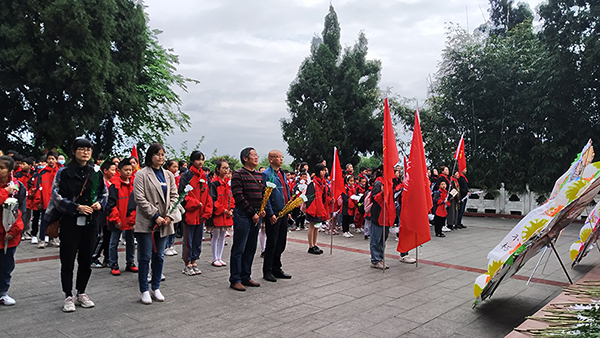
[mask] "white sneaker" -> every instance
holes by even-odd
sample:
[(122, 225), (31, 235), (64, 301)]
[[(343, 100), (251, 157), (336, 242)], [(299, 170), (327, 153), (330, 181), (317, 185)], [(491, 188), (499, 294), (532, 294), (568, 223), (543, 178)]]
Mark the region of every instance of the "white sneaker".
[(6, 294), (7, 295), (3, 295), (5, 296), (0, 297), (0, 304), (2, 304), (6, 306), (11, 306), (16, 304), (16, 302), (13, 298)]
[(416, 263), (416, 259), (408, 255), (404, 256), (401, 256), (398, 261), (409, 264), (413, 264)]
[(60, 248), (60, 241), (56, 238), (52, 238), (54, 239), (50, 239), (50, 241), (48, 243), (49, 246), (58, 248), (59, 246)]
[(443, 226), (442, 229), (443, 232), (451, 232), (451, 231), (447, 226)]
[(164, 252), (164, 255), (167, 256), (174, 256), (173, 251), (172, 253), (171, 248), (166, 248)]
[(165, 297), (162, 294), (159, 289), (155, 289), (157, 290), (150, 290), (150, 294), (152, 298), (159, 302), (163, 302), (165, 301)]
[(27, 232), (24, 232), (22, 236), (23, 241), (24, 240), (28, 240), (32, 239), (31, 235)]
[(75, 299), (74, 301), (75, 305), (78, 305), (84, 308), (90, 308), (95, 306), (95, 305), (86, 294), (78, 294)]
[(151, 296), (149, 291), (146, 291), (141, 294), (141, 302), (144, 304), (151, 304), (152, 302)]
[(31, 240), (31, 244), (38, 244), (38, 240), (37, 236), (32, 236)]
[(39, 241), (37, 247), (39, 249), (45, 249), (46, 245), (46, 242), (44, 241)]
[(349, 238), (353, 236), (348, 232), (344, 232), (342, 236), (342, 237)]
[(65, 299), (63, 308), (63, 312), (74, 312), (76, 309), (74, 302), (74, 300), (72, 296), (70, 296)]
[(172, 255), (176, 255), (179, 253), (174, 249), (176, 248), (172, 247), (170, 248), (172, 253), (174, 254)]

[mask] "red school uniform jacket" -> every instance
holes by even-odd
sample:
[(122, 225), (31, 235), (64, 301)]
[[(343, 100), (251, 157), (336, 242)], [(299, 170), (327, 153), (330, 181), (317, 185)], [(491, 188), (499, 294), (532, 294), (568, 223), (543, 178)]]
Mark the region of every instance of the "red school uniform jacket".
[[(15, 222), (8, 231), (13, 237), (8, 243), (7, 247), (9, 248), (18, 246), (20, 242), (21, 238), (21, 234), (23, 230), (24, 226), (22, 219), (22, 212), (21, 203), (25, 203), (25, 192), (20, 191), (11, 195), (5, 188), (8, 186), (5, 184), (0, 186), (0, 206), (10, 197), (15, 197), (19, 199), (20, 208), (18, 217)], [(4, 250), (6, 232), (3, 224), (0, 224), (0, 245), (0, 249)], [(25, 188), (16, 179), (12, 181), (19, 185), (19, 189)], [(0, 207), (0, 223), (2, 222), (2, 210)]]
[(315, 177), (309, 185), (307, 189), (306, 194), (308, 200), (306, 203), (306, 213), (315, 217), (318, 217), (324, 220), (329, 217), (329, 212), (328, 207), (331, 207), (330, 194), (327, 184), (325, 180), (321, 178)]
[[(213, 210), (213, 201), (210, 196), (209, 185), (209, 181), (207, 176), (203, 171), (199, 170), (192, 166), (188, 169), (194, 174), (189, 183), (189, 185), (194, 189), (188, 192), (188, 194), (185, 198), (185, 211), (186, 209), (185, 218), (185, 222), (189, 225), (198, 225), (203, 223), (212, 216)], [(201, 202), (203, 206), (199, 206)]]
[[(131, 219), (128, 219), (127, 214), (127, 208), (130, 197), (133, 191), (133, 181), (130, 177), (129, 183), (124, 182), (120, 177), (114, 176), (111, 180), (112, 184), (108, 190), (108, 199), (106, 207), (106, 211), (108, 223), (108, 228), (111, 230), (132, 230), (134, 223), (131, 223)], [(121, 224), (120, 228), (116, 226), (119, 222)]]
[[(36, 198), (34, 203), (37, 205), (41, 205), (41, 209), (46, 210), (48, 207), (52, 194), (52, 185), (57, 172), (59, 170), (58, 166), (51, 168), (47, 166), (41, 170), (38, 176), (37, 181), (37, 188)], [(38, 208), (33, 209), (37, 210)]]
[(450, 202), (445, 200), (447, 199), (448, 194), (447, 190), (440, 190), (433, 193), (436, 195), (439, 193), (439, 197), (435, 196), (435, 198), (437, 198), (435, 209), (435, 215), (439, 216), (440, 217), (446, 217), (447, 215), (447, 208), (450, 204)]
[(221, 180), (217, 175), (211, 183), (210, 194), (213, 200), (213, 222), (214, 226), (233, 226), (233, 218), (224, 213), (225, 210), (232, 210), (235, 206), (235, 202), (232, 193), (231, 188), (228, 183), (229, 179)]
[(341, 195), (343, 203), (342, 204), (342, 214), (345, 215), (353, 216), (355, 214), (356, 206), (356, 201), (349, 198), (353, 195), (354, 189), (355, 191), (354, 186), (346, 185), (345, 188), (345, 192)]

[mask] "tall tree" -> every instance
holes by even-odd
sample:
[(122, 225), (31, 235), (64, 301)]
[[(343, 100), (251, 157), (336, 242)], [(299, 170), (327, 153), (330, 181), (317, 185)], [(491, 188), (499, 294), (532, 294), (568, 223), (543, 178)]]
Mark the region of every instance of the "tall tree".
[(505, 36), (507, 33), (518, 25), (524, 22), (533, 20), (534, 15), (528, 3), (524, 2), (519, 2), (515, 4), (515, 0), (489, 0), (490, 8), (491, 34), (494, 35)]
[(87, 135), (95, 140), (99, 150), (108, 153), (115, 143), (122, 142), (125, 137), (139, 138), (144, 136), (144, 130), (152, 130), (157, 134), (173, 131), (173, 125), (185, 128), (190, 118), (176, 109), (168, 109), (170, 105), (179, 106), (179, 98), (172, 90), (166, 91), (162, 87), (165, 83), (179, 85), (182, 78), (173, 72), (177, 58), (160, 46), (147, 27), (142, 6), (129, 0), (84, 1), (64, 0), (47, 2), (6, 0), (0, 13), (0, 109), (5, 118), (0, 123), (0, 147), (16, 147), (30, 151), (56, 147), (67, 147), (75, 136)]
[(361, 31), (354, 46), (342, 50), (340, 42), (340, 27), (335, 9), (330, 5), (321, 37), (314, 37), (311, 46), (311, 54), (302, 62), (296, 78), (291, 84), (287, 94), (287, 102), (290, 118), (281, 120), (284, 141), (288, 144), (287, 152), (298, 161), (305, 161), (312, 165), (321, 159), (329, 159), (334, 147), (338, 147), (341, 162), (358, 162), (360, 153), (376, 152), (381, 153), (382, 143), (382, 115), (377, 113), (378, 97), (379, 91), (377, 87), (379, 82), (381, 65), (378, 60), (367, 60), (368, 43), (365, 34)]

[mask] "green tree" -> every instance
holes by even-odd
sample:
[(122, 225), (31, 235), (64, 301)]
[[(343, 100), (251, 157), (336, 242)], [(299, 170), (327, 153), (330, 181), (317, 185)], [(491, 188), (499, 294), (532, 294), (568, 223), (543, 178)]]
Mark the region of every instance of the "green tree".
[(325, 20), (322, 36), (313, 38), (310, 55), (301, 64), (296, 78), (291, 84), (287, 94), (287, 102), (290, 118), (281, 120), (284, 141), (288, 144), (287, 150), (298, 162), (305, 161), (312, 165), (323, 159), (332, 162), (333, 147), (337, 147), (341, 162), (358, 162), (358, 155), (370, 152), (381, 152), (382, 144), (382, 114), (376, 114), (378, 105), (379, 91), (377, 87), (379, 81), (381, 65), (378, 60), (367, 60), (367, 40), (363, 32), (359, 33), (358, 39), (354, 46), (342, 50), (340, 42), (340, 28), (335, 10), (331, 5)]
[[(548, 146), (557, 146), (548, 136), (544, 122), (550, 112), (540, 109), (544, 98), (540, 84), (548, 55), (532, 29), (530, 21), (526, 21), (509, 31), (505, 37), (472, 35), (457, 27), (450, 27), (447, 44), (443, 54), (443, 59), (431, 89), (432, 97), (429, 101), (430, 112), (422, 118), (423, 123), (431, 118), (435, 125), (422, 128), (429, 130), (424, 135), (428, 154), (440, 152), (448, 159), (445, 165), (452, 163), (452, 156), (461, 134), (465, 134), (465, 145), (471, 181), (482, 188), (497, 189), (502, 181), (510, 191), (523, 191), (528, 184), (534, 191), (545, 192), (571, 160), (557, 161), (566, 154), (557, 155), (548, 152)], [(447, 146), (436, 149), (428, 148), (428, 140), (435, 134), (446, 141)]]
[(85, 1), (65, 0), (46, 2), (6, 0), (0, 14), (0, 110), (5, 118), (0, 123), (0, 147), (17, 147), (31, 152), (45, 148), (61, 147), (67, 150), (74, 136), (86, 135), (96, 142), (96, 152), (110, 153), (113, 146), (124, 142), (126, 138), (149, 140), (150, 131), (161, 136), (173, 130), (174, 126), (186, 128), (189, 118), (178, 110), (178, 97), (168, 86), (185, 84), (186, 79), (174, 73), (177, 58), (159, 45), (155, 36), (147, 29), (145, 15), (141, 5), (129, 0)]
[(524, 2), (519, 2), (515, 5), (515, 0), (489, 0), (490, 6), (489, 13), (490, 11), (490, 18), (491, 28), (490, 33), (493, 35), (506, 36), (507, 33), (518, 25), (524, 22), (533, 20), (534, 15), (528, 3)]

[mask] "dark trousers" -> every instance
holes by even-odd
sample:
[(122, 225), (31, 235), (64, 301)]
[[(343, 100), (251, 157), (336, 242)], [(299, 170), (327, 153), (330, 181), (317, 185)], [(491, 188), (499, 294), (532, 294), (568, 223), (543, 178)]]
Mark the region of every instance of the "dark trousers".
[(6, 249), (6, 253), (4, 253), (4, 249), (0, 249), (0, 297), (6, 295), (10, 286), (11, 274), (15, 267), (15, 262), (14, 258), (15, 252), (17, 247), (10, 247)]
[(442, 227), (445, 225), (446, 217), (441, 217), (437, 215), (435, 215), (434, 218), (434, 223), (435, 233), (437, 234), (441, 234), (442, 232)]
[(349, 226), (354, 217), (355, 216), (349, 215), (343, 215), (342, 218), (342, 229), (344, 233), (347, 232), (349, 232)]
[(111, 231), (109, 231), (107, 227), (102, 227), (101, 231), (97, 238), (95, 249), (92, 258), (94, 260), (99, 260), (101, 253), (104, 257), (104, 261), (108, 263), (109, 255), (108, 251), (111, 235)]
[(76, 283), (76, 289), (78, 293), (84, 293), (92, 271), (91, 266), (93, 251), (95, 247), (98, 231), (98, 227), (93, 225), (79, 226), (75, 224), (68, 224), (61, 223), (60, 232), (59, 236), (61, 241), (60, 250), (61, 272), (61, 278), (62, 288), (66, 297), (72, 296), (73, 284), (73, 276), (75, 261), (76, 257), (78, 265)]
[(272, 272), (279, 273), (282, 269), (281, 256), (286, 247), (287, 237), (287, 221), (288, 217), (284, 216), (273, 224), (271, 224), (270, 218), (265, 218), (265, 232), (267, 237), (263, 263), (263, 274), (274, 273)]
[(234, 208), (233, 217), (234, 224), (233, 241), (230, 257), (230, 283), (235, 283), (251, 280), (251, 269), (255, 254), (256, 254), (257, 238), (260, 228), (260, 219), (258, 225), (254, 224), (252, 218), (246, 215), (245, 212), (236, 207)]
[(292, 217), (295, 221), (295, 226), (298, 228), (305, 228), (305, 214), (299, 209), (301, 208), (295, 208), (291, 213)]
[(39, 228), (39, 224), (41, 216), (41, 210), (33, 210), (32, 224), (31, 229), (31, 235), (33, 236), (37, 236)]

